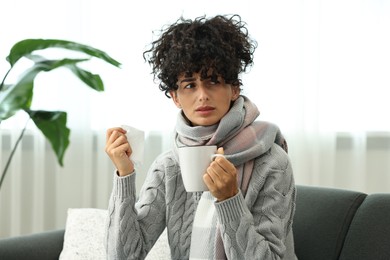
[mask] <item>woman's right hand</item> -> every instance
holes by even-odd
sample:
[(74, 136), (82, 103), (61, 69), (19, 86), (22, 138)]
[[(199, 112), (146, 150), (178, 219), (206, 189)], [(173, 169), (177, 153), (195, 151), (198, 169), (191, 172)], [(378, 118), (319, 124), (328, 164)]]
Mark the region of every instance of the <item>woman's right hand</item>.
[(126, 134), (126, 130), (119, 127), (115, 127), (107, 130), (106, 133), (106, 140), (105, 151), (108, 155), (115, 166), (118, 172), (119, 176), (125, 176), (131, 174), (134, 170), (134, 165), (130, 158), (132, 151), (131, 147), (127, 139)]

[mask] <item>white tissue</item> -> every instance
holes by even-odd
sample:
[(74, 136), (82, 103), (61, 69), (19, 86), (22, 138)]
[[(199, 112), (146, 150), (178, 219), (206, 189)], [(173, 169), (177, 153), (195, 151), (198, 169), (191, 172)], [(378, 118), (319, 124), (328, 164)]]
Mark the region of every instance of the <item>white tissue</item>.
[(130, 157), (135, 167), (135, 168), (139, 169), (141, 166), (143, 162), (144, 158), (144, 143), (145, 135), (144, 131), (135, 128), (127, 125), (122, 125), (121, 127), (127, 131), (126, 135), (132, 150), (132, 153)]

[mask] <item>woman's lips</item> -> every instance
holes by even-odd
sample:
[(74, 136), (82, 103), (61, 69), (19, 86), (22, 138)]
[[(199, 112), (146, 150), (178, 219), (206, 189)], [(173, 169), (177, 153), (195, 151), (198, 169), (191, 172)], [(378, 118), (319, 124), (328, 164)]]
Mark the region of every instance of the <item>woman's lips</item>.
[(214, 107), (208, 106), (204, 106), (196, 108), (196, 110), (195, 111), (200, 114), (202, 115), (206, 115), (212, 113), (215, 109)]

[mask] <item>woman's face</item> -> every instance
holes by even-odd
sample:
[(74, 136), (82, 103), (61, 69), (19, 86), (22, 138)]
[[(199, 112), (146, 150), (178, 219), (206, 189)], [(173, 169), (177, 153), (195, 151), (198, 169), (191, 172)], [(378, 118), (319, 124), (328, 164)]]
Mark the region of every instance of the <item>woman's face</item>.
[(223, 78), (210, 76), (202, 80), (199, 73), (195, 73), (189, 77), (184, 74), (178, 77), (178, 83), (177, 81), (178, 89), (175, 91), (171, 91), (170, 94), (176, 106), (182, 110), (187, 119), (191, 122), (193, 126), (209, 126), (218, 123), (221, 119), (228, 111), (230, 108), (231, 102), (236, 100), (240, 94), (240, 90), (238, 86), (235, 87), (230, 84), (226, 84)]

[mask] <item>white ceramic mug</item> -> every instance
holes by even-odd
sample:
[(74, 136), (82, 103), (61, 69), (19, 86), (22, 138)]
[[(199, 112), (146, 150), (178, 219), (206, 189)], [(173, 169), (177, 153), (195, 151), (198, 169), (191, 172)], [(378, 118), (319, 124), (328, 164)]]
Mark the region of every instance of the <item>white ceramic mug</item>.
[(216, 144), (211, 146), (190, 146), (182, 147), (178, 148), (179, 161), (181, 170), (181, 173), (184, 185), (187, 192), (205, 191), (209, 190), (203, 180), (203, 176), (206, 172), (206, 170), (212, 161), (216, 156), (224, 156), (220, 154), (216, 154), (217, 150)]

